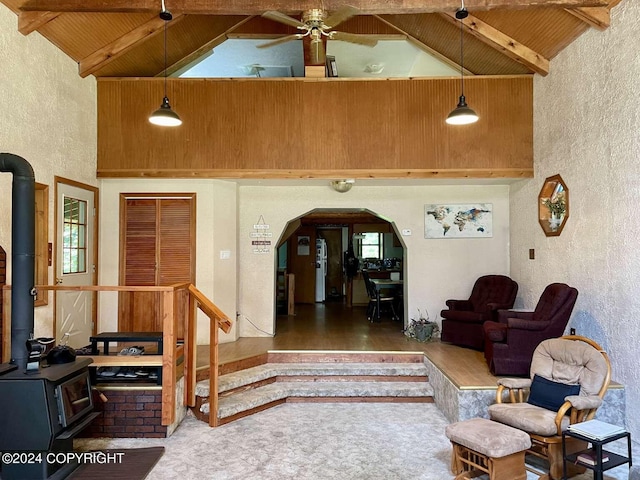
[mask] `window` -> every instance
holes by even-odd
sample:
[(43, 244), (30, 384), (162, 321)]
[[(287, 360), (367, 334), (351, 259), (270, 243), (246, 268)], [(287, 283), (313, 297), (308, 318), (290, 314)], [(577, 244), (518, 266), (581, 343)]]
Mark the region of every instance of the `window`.
[(361, 252), (360, 258), (372, 258), (381, 259), (383, 250), (383, 234), (375, 232), (368, 232), (362, 234), (361, 247)]
[(86, 272), (86, 256), (87, 202), (70, 197), (64, 196), (64, 203), (63, 240), (63, 274), (83, 273)]
[[(49, 193), (49, 188), (46, 184), (36, 183), (35, 190), (35, 285), (46, 285), (49, 283), (48, 274), (48, 269), (51, 264), (51, 255), (50, 248), (51, 244), (48, 243), (48, 235)], [(35, 307), (46, 305), (48, 304), (48, 291), (44, 290), (38, 289), (34, 304)]]

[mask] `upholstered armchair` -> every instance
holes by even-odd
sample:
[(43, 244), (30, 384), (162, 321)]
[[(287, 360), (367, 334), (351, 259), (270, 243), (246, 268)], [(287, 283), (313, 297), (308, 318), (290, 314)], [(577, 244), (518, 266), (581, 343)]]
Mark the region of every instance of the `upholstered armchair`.
[[(490, 419), (526, 432), (530, 435), (532, 446), (527, 452), (549, 460), (549, 476), (544, 475), (539, 478), (558, 480), (562, 477), (562, 433), (569, 425), (592, 419), (601, 404), (611, 379), (610, 362), (607, 355), (597, 343), (588, 338), (574, 335), (546, 340), (540, 343), (533, 354), (530, 378), (499, 378), (495, 404), (489, 407)], [(567, 436), (565, 443), (567, 453), (573, 453), (587, 448), (586, 442)], [(569, 477), (584, 471), (584, 467), (568, 464)]]
[(484, 351), (486, 360), (491, 372), (495, 375), (501, 375), (528, 376), (533, 352), (541, 341), (563, 335), (565, 329), (577, 299), (578, 291), (574, 288), (562, 283), (555, 283), (547, 286), (543, 292), (534, 311), (515, 311), (507, 310), (498, 312), (498, 322), (490, 321), (483, 324), (484, 338)]
[(512, 308), (514, 303), (518, 288), (518, 284), (507, 276), (499, 275), (488, 275), (477, 278), (470, 296), (468, 300), (447, 300), (445, 305), (449, 308), (441, 311), (442, 321), (441, 341), (447, 342), (480, 350), (483, 348), (483, 333), (482, 326), (484, 322), (495, 318), (497, 310)]

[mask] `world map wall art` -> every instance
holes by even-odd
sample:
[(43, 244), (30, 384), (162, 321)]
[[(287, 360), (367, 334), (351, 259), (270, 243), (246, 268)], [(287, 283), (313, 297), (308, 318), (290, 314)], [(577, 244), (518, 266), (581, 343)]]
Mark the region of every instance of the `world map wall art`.
[(466, 238), (489, 237), (493, 237), (492, 222), (492, 203), (481, 203), (479, 204), (429, 204), (425, 205), (425, 238)]

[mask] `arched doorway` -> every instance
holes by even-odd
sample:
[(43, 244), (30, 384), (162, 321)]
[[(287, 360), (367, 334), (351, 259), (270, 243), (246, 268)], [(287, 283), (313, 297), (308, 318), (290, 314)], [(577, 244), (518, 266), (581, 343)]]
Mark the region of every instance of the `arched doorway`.
[[(349, 321), (349, 314), (345, 315), (345, 309), (353, 309), (353, 315), (364, 315), (363, 307), (368, 305), (369, 299), (362, 274), (363, 269), (367, 271), (375, 278), (404, 280), (406, 264), (405, 246), (393, 221), (367, 209), (314, 209), (299, 217), (290, 220), (277, 243), (275, 274), (276, 282), (276, 313), (278, 318), (292, 314), (290, 306), (294, 302), (296, 308), (302, 308), (307, 316), (314, 311), (328, 316), (333, 312), (341, 312), (342, 321)], [(358, 264), (358, 272), (351, 278), (345, 273), (344, 254), (351, 242)], [(398, 290), (397, 309), (401, 318), (405, 309), (404, 294), (405, 285), (401, 285)], [(296, 285), (292, 292), (286, 287), (291, 276)], [(332, 306), (326, 309), (318, 309), (321, 305)], [(316, 309), (310, 309), (308, 305), (315, 305)], [(338, 309), (335, 305), (342, 305), (344, 309)], [(292, 303), (290, 295), (295, 295)], [(276, 320), (276, 333), (279, 328)]]

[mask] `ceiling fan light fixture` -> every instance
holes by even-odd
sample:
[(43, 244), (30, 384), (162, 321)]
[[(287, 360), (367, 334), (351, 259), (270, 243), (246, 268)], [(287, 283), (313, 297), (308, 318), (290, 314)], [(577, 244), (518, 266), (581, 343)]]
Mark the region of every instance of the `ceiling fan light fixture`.
[(345, 193), (351, 190), (356, 180), (350, 179), (345, 179), (343, 180), (334, 180), (330, 182), (331, 187), (337, 192), (341, 193)]

